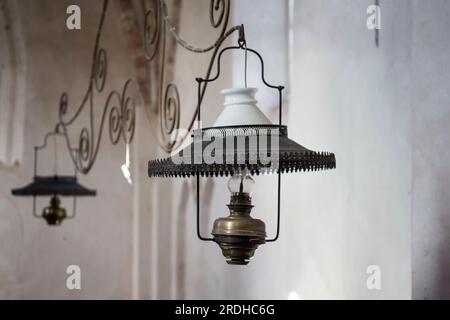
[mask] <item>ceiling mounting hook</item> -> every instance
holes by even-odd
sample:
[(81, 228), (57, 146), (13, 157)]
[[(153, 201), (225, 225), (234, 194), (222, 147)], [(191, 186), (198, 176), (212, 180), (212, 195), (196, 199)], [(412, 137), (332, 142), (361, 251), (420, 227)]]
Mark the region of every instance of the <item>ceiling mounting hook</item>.
[(238, 43), (241, 48), (245, 48), (246, 47), (246, 43), (245, 34), (244, 26), (242, 23), (239, 27), (239, 34)]

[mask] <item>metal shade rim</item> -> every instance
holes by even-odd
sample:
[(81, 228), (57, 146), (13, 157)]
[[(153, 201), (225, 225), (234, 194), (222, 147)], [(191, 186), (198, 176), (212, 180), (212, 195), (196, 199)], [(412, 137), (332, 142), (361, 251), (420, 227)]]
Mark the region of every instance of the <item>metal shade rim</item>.
[[(243, 151), (235, 149), (223, 153), (222, 163), (206, 163), (202, 157), (199, 162), (195, 161), (199, 154), (193, 154), (190, 163), (175, 163), (172, 157), (162, 159), (150, 160), (148, 163), (148, 173), (149, 177), (187, 177), (199, 175), (202, 176), (227, 176), (246, 167), (251, 175), (278, 173), (288, 173), (302, 171), (316, 171), (336, 168), (336, 161), (334, 153), (324, 152), (316, 152), (305, 148), (286, 137), (279, 139), (284, 141), (287, 146), (281, 145), (277, 155), (272, 155), (274, 160), (276, 160), (276, 164), (263, 162), (258, 156), (258, 151), (252, 150)], [(238, 153), (245, 160), (242, 162), (236, 162), (238, 158)], [(227, 163), (226, 160), (231, 158), (232, 155), (235, 162)]]
[(32, 182), (21, 188), (16, 188), (11, 190), (12, 194), (16, 196), (48, 196), (52, 195), (71, 196), (96, 196), (96, 190), (86, 188), (78, 182), (76, 176), (62, 176), (54, 175), (52, 176), (35, 176)]

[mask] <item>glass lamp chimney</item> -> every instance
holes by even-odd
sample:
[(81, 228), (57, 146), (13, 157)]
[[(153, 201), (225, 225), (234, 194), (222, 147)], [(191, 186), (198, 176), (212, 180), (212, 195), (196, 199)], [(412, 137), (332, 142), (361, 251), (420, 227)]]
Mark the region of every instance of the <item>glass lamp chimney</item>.
[(248, 170), (240, 170), (240, 171), (233, 174), (233, 175), (229, 180), (227, 185), (229, 190), (232, 195), (234, 194), (241, 193), (246, 193), (249, 195), (251, 195), (254, 189), (255, 182), (253, 178), (249, 175)]

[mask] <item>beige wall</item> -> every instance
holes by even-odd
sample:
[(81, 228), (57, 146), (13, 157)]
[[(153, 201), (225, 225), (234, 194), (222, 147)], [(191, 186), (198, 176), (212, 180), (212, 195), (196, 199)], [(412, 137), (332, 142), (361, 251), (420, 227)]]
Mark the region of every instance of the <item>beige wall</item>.
[[(83, 97), (89, 77), (94, 40), (101, 9), (101, 1), (78, 1), (82, 11), (82, 31), (68, 31), (65, 25), (66, 9), (71, 1), (40, 1), (24, 0), (19, 2), (20, 21), (13, 21), (13, 26), (20, 23), (25, 37), (27, 68), (27, 82), (24, 161), (19, 167), (0, 170), (0, 249), (0, 298), (131, 298), (131, 238), (132, 190), (121, 175), (120, 166), (124, 161), (124, 149), (122, 144), (113, 148), (109, 143), (108, 133), (104, 132), (103, 141), (96, 164), (89, 175), (80, 177), (81, 184), (97, 189), (98, 195), (94, 198), (79, 199), (76, 219), (64, 221), (61, 227), (48, 227), (44, 220), (32, 218), (32, 199), (13, 197), (10, 192), (11, 188), (23, 186), (31, 181), (33, 173), (33, 146), (42, 144), (45, 133), (54, 129), (58, 114), (59, 97), (64, 90), (69, 94), (69, 110), (75, 110)], [(108, 50), (109, 72), (105, 90), (121, 89), (126, 79), (132, 76), (126, 49), (118, 26), (115, 22), (114, 6), (110, 6), (102, 37), (102, 45)], [(82, 291), (67, 291), (65, 284), (67, 265), (78, 264), (82, 271)], [(59, 144), (60, 163), (59, 172), (72, 173), (73, 169), (61, 140)], [(41, 155), (39, 169), (41, 174), (51, 174), (53, 157), (50, 149), (50, 153)], [(98, 122), (105, 99), (104, 93), (96, 98), (95, 115)], [(79, 122), (86, 125), (87, 117), (85, 112)], [(47, 205), (48, 199), (39, 203), (38, 209)], [(78, 128), (72, 132), (73, 139), (79, 136)]]
[[(94, 41), (102, 1), (77, 1), (82, 10), (82, 31), (68, 31), (65, 26), (67, 1), (20, 0), (20, 23), (23, 30), (27, 62), (27, 82), (24, 162), (18, 167), (0, 170), (0, 298), (39, 298), (250, 299), (283, 299), (294, 296), (307, 299), (342, 298), (378, 299), (385, 298), (432, 298), (445, 297), (448, 287), (442, 285), (446, 278), (448, 207), (445, 196), (447, 163), (444, 152), (448, 138), (448, 95), (445, 90), (446, 40), (439, 38), (446, 34), (445, 13), (449, 6), (445, 0), (425, 7), (417, 1), (382, 1), (382, 26), (379, 49), (375, 47), (373, 32), (366, 29), (366, 8), (372, 1), (329, 0), (311, 1), (232, 1), (230, 25), (245, 23), (249, 47), (259, 50), (265, 60), (267, 81), (286, 86), (284, 123), (289, 126), (289, 136), (309, 148), (336, 152), (337, 170), (325, 172), (285, 175), (282, 180), (282, 216), (280, 241), (261, 246), (247, 267), (227, 266), (217, 245), (196, 239), (194, 179), (148, 179), (146, 166), (149, 159), (167, 156), (158, 146), (154, 118), (150, 124), (142, 109), (138, 108), (136, 134), (132, 148), (133, 186), (129, 186), (119, 170), (125, 159), (124, 145), (112, 146), (105, 130), (98, 160), (89, 175), (80, 177), (82, 184), (97, 189), (98, 197), (79, 200), (76, 220), (66, 220), (61, 227), (52, 228), (31, 216), (31, 199), (12, 197), (9, 189), (27, 184), (32, 176), (32, 149), (56, 123), (60, 92), (68, 91), (70, 111), (76, 108), (87, 87)], [(127, 79), (135, 75), (127, 42), (122, 33), (117, 2), (110, 2), (101, 43), (107, 49), (109, 67), (105, 93), (113, 89), (120, 90)], [(210, 53), (193, 54), (178, 46), (175, 52), (174, 74), (163, 80), (177, 83), (181, 98), (181, 126), (186, 127), (196, 106), (196, 76), (204, 76)], [(200, 47), (213, 43), (217, 33), (209, 23), (209, 0), (182, 1), (178, 32), (184, 39)], [(204, 125), (210, 125), (221, 110), (220, 88), (242, 85), (242, 54), (225, 57), (222, 77), (208, 89), (203, 106)], [(202, 184), (202, 234), (209, 235), (214, 219), (227, 214), (228, 193), (225, 179), (203, 179)], [(276, 194), (275, 177), (255, 177), (254, 216), (265, 220), (270, 236), (275, 232)], [(77, 263), (82, 268), (82, 291), (70, 291), (65, 288), (66, 266)], [(276, 100), (269, 90), (262, 90), (257, 97), (262, 108), (273, 120), (277, 120)], [(382, 273), (382, 290), (368, 290), (366, 269), (369, 265), (379, 265)], [(249, 59), (249, 85), (258, 87), (258, 67)], [(52, 154), (41, 156), (40, 170), (51, 172)], [(71, 170), (71, 162), (62, 156), (66, 149), (59, 143), (61, 170)], [(96, 98), (96, 120), (101, 116), (105, 99), (104, 93)], [(79, 123), (87, 123), (87, 115), (82, 115)], [(75, 139), (78, 135), (78, 126), (72, 133)], [(168, 2), (170, 13), (175, 0)], [(235, 44), (235, 34), (227, 44)]]
[(411, 91), (413, 135), (412, 144), (413, 149), (412, 158), (413, 163), (412, 200), (412, 228), (413, 240), (412, 244), (413, 298), (418, 299), (450, 299), (450, 271), (449, 267), (450, 259), (450, 201), (448, 184), (450, 180), (450, 170), (448, 161), (450, 138), (450, 108), (449, 104), (450, 96), (448, 88), (450, 73), (448, 66), (450, 62), (450, 43), (447, 36), (450, 23), (448, 16), (450, 12), (450, 1), (436, 1), (433, 6), (427, 6), (423, 1), (413, 1), (411, 15), (415, 22), (412, 29), (412, 45), (411, 54), (412, 64), (411, 73), (415, 83)]
[[(302, 298), (318, 298), (407, 299), (411, 297), (411, 124), (410, 38), (404, 36), (409, 29), (411, 21), (405, 10), (409, 7), (408, 1), (382, 2), (382, 25), (379, 49), (375, 46), (374, 33), (366, 28), (366, 8), (373, 1), (294, 1), (294, 52), (291, 108), (289, 116), (290, 134), (308, 147), (317, 147), (336, 152), (337, 169), (331, 172), (287, 178), (286, 209), (295, 207), (285, 233), (298, 235), (295, 242), (292, 238), (291, 255), (293, 262), (289, 266), (289, 273), (293, 275), (292, 284)], [(381, 290), (369, 290), (366, 286), (366, 268), (371, 265), (378, 265), (381, 271)]]

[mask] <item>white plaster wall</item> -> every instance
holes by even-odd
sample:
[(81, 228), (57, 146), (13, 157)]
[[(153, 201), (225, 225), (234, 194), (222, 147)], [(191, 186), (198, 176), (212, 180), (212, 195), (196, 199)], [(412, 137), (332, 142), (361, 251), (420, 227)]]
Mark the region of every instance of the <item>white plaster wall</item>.
[[(286, 177), (285, 207), (289, 221), (284, 230), (291, 241), (289, 271), (292, 288), (303, 298), (317, 298), (408, 299), (411, 295), (411, 220), (411, 101), (410, 97), (411, 83), (410, 32), (411, 22), (409, 1), (382, 1), (382, 29), (380, 33), (380, 48), (375, 48), (373, 31), (367, 30), (365, 9), (373, 1), (294, 1), (294, 51), (291, 107), (289, 117), (290, 135), (308, 147), (334, 151), (336, 155), (337, 170)], [(381, 267), (381, 290), (368, 290), (366, 286), (366, 269), (370, 264)]]
[[(0, 171), (0, 298), (100, 298), (283, 299), (295, 295), (303, 299), (348, 298), (372, 299), (413, 298), (438, 298), (447, 296), (448, 200), (446, 196), (448, 128), (448, 42), (445, 38), (448, 22), (449, 1), (436, 1), (432, 4), (406, 0), (382, 1), (382, 26), (379, 49), (375, 47), (373, 32), (366, 29), (366, 8), (372, 1), (331, 0), (293, 1), (293, 48), (288, 47), (288, 1), (233, 1), (231, 25), (245, 23), (249, 46), (260, 51), (266, 62), (267, 81), (287, 86), (285, 125), (289, 125), (289, 136), (309, 148), (336, 152), (337, 170), (287, 175), (282, 178), (282, 220), (280, 241), (260, 246), (248, 267), (227, 266), (217, 244), (197, 240), (195, 228), (195, 180), (148, 179), (145, 172), (148, 159), (166, 155), (156, 146), (156, 135), (139, 108), (135, 142), (132, 148), (132, 164), (136, 184), (131, 188), (123, 178), (119, 168), (124, 160), (124, 146), (111, 147), (105, 135), (96, 166), (80, 182), (98, 190), (98, 197), (79, 200), (77, 219), (65, 221), (60, 228), (51, 228), (31, 216), (31, 199), (11, 197), (9, 189), (26, 184), (32, 177), (32, 148), (55, 123), (60, 92), (67, 91), (73, 107), (81, 100), (89, 74), (92, 48), (101, 7), (101, 1), (78, 1), (82, 10), (82, 31), (66, 31), (65, 10), (69, 2), (20, 0), (21, 22), (26, 38), (28, 83), (24, 164), (18, 168)], [(188, 123), (196, 104), (196, 76), (203, 76), (210, 54), (195, 55), (177, 47), (174, 77), (182, 98), (181, 124)], [(109, 73), (106, 89), (120, 89), (127, 78), (133, 76), (125, 41), (121, 38), (114, 5), (110, 4), (101, 43), (108, 49)], [(215, 39), (216, 32), (209, 26), (209, 0), (182, 1), (179, 33), (187, 40), (199, 46), (207, 45)], [(202, 233), (209, 236), (214, 218), (227, 214), (228, 193), (225, 179), (202, 181)], [(203, 110), (205, 125), (211, 124), (222, 108), (219, 89), (242, 83), (242, 57), (235, 55), (223, 61), (231, 67), (208, 89)], [(275, 232), (275, 177), (256, 177), (254, 216), (265, 220), (270, 236)], [(82, 269), (82, 291), (67, 291), (65, 270), (68, 264), (79, 264)], [(366, 267), (375, 264), (382, 268), (382, 290), (367, 290)], [(277, 119), (276, 104), (267, 89), (259, 98), (262, 107), (273, 120)], [(257, 69), (250, 60), (249, 81), (256, 81)], [(293, 57), (289, 65), (287, 54), (291, 48)], [(104, 96), (99, 96), (99, 106), (103, 106)], [(70, 162), (60, 168), (70, 169)], [(52, 161), (50, 154), (42, 160)]]
[(449, 195), (450, 167), (449, 156), (450, 134), (450, 93), (448, 85), (450, 81), (450, 42), (448, 38), (450, 6), (450, 1), (433, 1), (432, 5), (421, 1), (412, 1), (412, 16), (414, 20), (412, 31), (412, 62), (411, 66), (414, 82), (412, 93), (412, 122), (413, 126), (412, 137), (412, 159), (413, 163), (412, 172), (413, 179), (412, 188), (412, 234), (413, 258), (412, 262), (413, 276), (413, 299), (450, 299), (450, 273), (449, 269), (450, 261), (450, 199)]
[[(32, 199), (13, 197), (10, 192), (11, 188), (23, 186), (31, 181), (33, 172), (33, 146), (41, 144), (45, 133), (54, 129), (56, 121), (60, 94), (67, 90), (69, 97), (69, 110), (76, 109), (87, 87), (90, 71), (94, 40), (102, 5), (100, 1), (77, 1), (82, 11), (82, 31), (69, 31), (66, 27), (66, 8), (72, 1), (41, 1), (23, 0), (18, 3), (21, 20), (12, 22), (22, 24), (27, 52), (27, 81), (24, 162), (20, 167), (0, 170), (0, 298), (25, 298), (29, 299), (60, 298), (74, 299), (83, 298), (131, 298), (131, 234), (132, 190), (122, 176), (120, 166), (124, 161), (124, 146), (112, 147), (105, 130), (97, 162), (88, 176), (81, 176), (80, 181), (87, 186), (98, 190), (98, 197), (79, 199), (76, 219), (64, 221), (60, 227), (48, 227), (44, 220), (32, 217)], [(96, 97), (95, 114), (97, 122), (102, 112), (106, 91), (113, 89), (121, 90), (126, 79), (132, 76), (125, 44), (120, 37), (121, 32), (115, 20), (114, 6), (110, 4), (101, 43), (108, 51), (109, 69), (105, 92)], [(80, 265), (82, 274), (81, 290), (68, 291), (66, 287), (66, 267), (72, 264)], [(59, 172), (72, 173), (73, 168), (67, 157), (63, 157), (66, 152), (62, 142), (59, 144), (60, 158)], [(51, 173), (53, 156), (42, 154), (39, 169), (41, 173)], [(87, 116), (83, 115), (79, 122), (87, 124)], [(79, 127), (72, 133), (74, 139), (78, 137)], [(47, 205), (47, 199), (39, 204), (39, 209)]]

